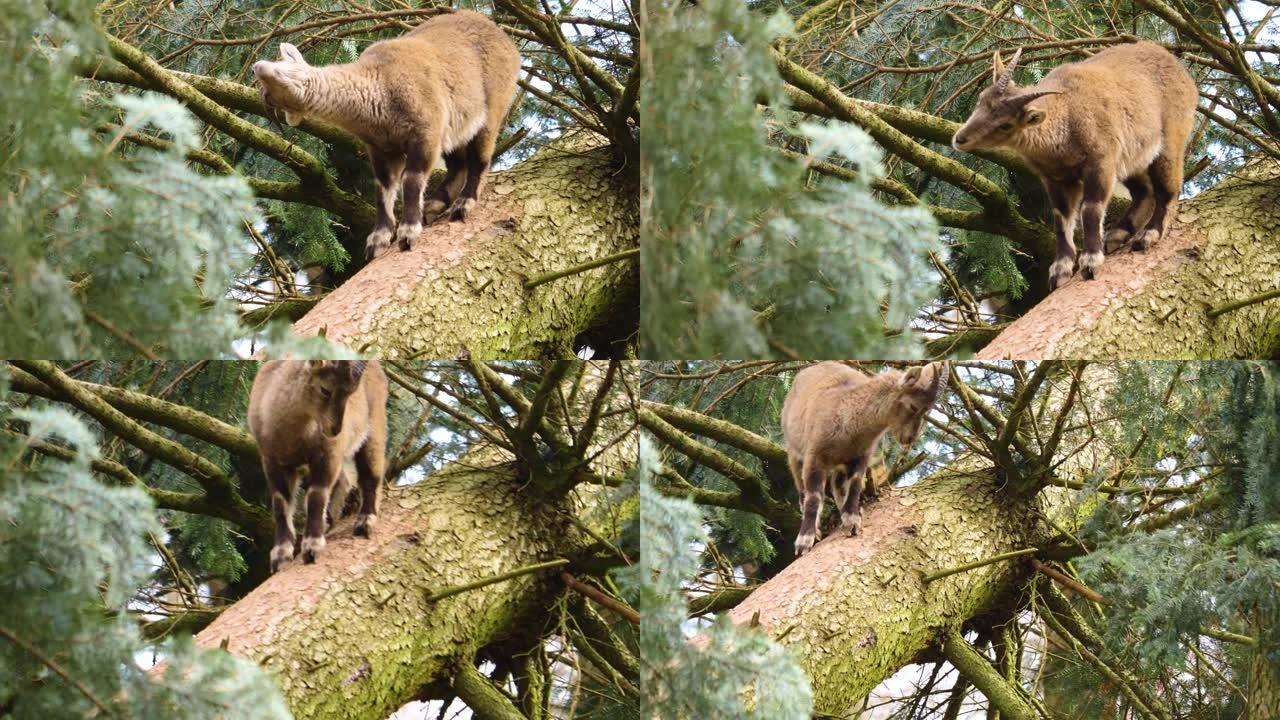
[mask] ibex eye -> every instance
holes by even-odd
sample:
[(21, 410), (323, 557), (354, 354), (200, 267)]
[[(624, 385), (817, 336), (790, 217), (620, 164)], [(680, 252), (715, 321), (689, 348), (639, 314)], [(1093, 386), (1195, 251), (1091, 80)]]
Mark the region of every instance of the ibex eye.
[(1007, 122), (1000, 125), (998, 129), (1003, 132), (1006, 132), (1013, 129), (1014, 125), (1010, 122)]

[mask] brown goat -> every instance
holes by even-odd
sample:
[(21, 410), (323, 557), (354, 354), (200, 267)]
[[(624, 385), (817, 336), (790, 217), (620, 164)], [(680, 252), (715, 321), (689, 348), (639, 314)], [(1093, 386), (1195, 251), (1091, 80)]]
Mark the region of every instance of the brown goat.
[(1093, 279), (1104, 263), (1103, 217), (1116, 180), (1121, 180), (1133, 198), (1127, 211), (1105, 238), (1105, 244), (1118, 245), (1128, 240), (1133, 251), (1143, 251), (1166, 234), (1182, 187), (1186, 147), (1193, 126), (1199, 88), (1181, 63), (1165, 49), (1148, 41), (1109, 48), (1085, 60), (1056, 67), (1037, 85), (1020, 89), (1011, 81), (1021, 50), (1005, 66), (995, 54), (992, 86), (983, 91), (971, 116), (952, 138), (956, 150), (1006, 147), (1018, 152), (1041, 178), (1052, 205), (1058, 249), (1048, 277), (1052, 290), (1069, 280), (1076, 266), (1076, 252), (1072, 237), (1078, 209), (1083, 221), (1084, 251), (1078, 264), (1085, 280)]
[(797, 558), (807, 552), (818, 538), (824, 493), (829, 485), (834, 503), (839, 510), (841, 527), (851, 536), (861, 531), (861, 498), (864, 490), (863, 477), (885, 432), (891, 430), (904, 449), (916, 443), (925, 419), (944, 385), (947, 370), (944, 362), (913, 367), (904, 372), (889, 370), (869, 377), (839, 362), (829, 361), (813, 365), (799, 372), (783, 404), (781, 421), (790, 469), (801, 497), (802, 523), (794, 545)]
[[(371, 44), (354, 63), (321, 67), (309, 66), (295, 46), (283, 42), (280, 61), (259, 61), (252, 66), (268, 111), (281, 111), (291, 127), (307, 116), (340, 126), (362, 140), (370, 156), (378, 195), (376, 223), (366, 242), (366, 260), (388, 251), (393, 233), (401, 249), (408, 250), (423, 228), (423, 191), (437, 157), (443, 154), (448, 176), (427, 203), (428, 224), (449, 212), (452, 220), (462, 220), (474, 206), (506, 116), (514, 98), (521, 58), (514, 44), (492, 20), (475, 12), (461, 10), (429, 19), (404, 36)], [(401, 181), (403, 185), (402, 219), (396, 228), (393, 207)], [(456, 188), (465, 177), (460, 194)]]
[(306, 492), (306, 530), (301, 546), (304, 562), (312, 563), (325, 545), (326, 520), (330, 522), (341, 512), (351, 485), (344, 472), (345, 461), (354, 460), (362, 499), (353, 534), (369, 537), (376, 523), (378, 498), (385, 471), (387, 377), (378, 363), (371, 361), (269, 361), (261, 367), (251, 388), (248, 423), (257, 443), (272, 499), (276, 539), (271, 555), (272, 573), (296, 555), (293, 516), (295, 485), (303, 467), (308, 471), (302, 482)]

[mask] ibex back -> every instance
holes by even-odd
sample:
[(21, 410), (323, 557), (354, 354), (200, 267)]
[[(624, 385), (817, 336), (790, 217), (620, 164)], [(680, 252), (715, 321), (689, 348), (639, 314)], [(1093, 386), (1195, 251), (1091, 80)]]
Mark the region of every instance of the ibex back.
[(798, 373), (783, 405), (781, 421), (790, 469), (801, 498), (802, 524), (794, 545), (797, 557), (807, 552), (818, 538), (824, 493), (829, 483), (832, 496), (840, 515), (841, 527), (851, 536), (861, 531), (861, 498), (864, 489), (863, 478), (884, 433), (891, 430), (904, 448), (915, 443), (927, 414), (942, 389), (947, 369), (942, 363), (913, 367), (904, 372), (890, 370), (869, 377), (839, 362), (828, 361), (813, 365)]
[(1017, 51), (1007, 66), (995, 53), (992, 86), (983, 91), (972, 114), (952, 139), (956, 150), (1006, 147), (1018, 152), (1042, 180), (1052, 206), (1057, 245), (1056, 256), (1049, 273), (1050, 289), (1057, 289), (1073, 275), (1077, 253), (1072, 239), (1078, 209), (1083, 217), (1084, 252), (1078, 261), (1082, 276), (1088, 281), (1098, 273), (1104, 261), (1103, 217), (1116, 180), (1121, 180), (1133, 199), (1127, 211), (1104, 240), (1117, 246), (1127, 240), (1134, 251), (1143, 251), (1167, 233), (1182, 185), (1185, 154), (1196, 111), (1199, 89), (1185, 68), (1167, 50), (1153, 43), (1142, 42), (1109, 48), (1086, 60), (1056, 67), (1037, 85), (1019, 89), (1011, 78), (1022, 50)]
[(325, 546), (326, 525), (342, 512), (350, 485), (343, 468), (347, 460), (354, 460), (360, 492), (360, 508), (353, 532), (367, 537), (375, 526), (379, 494), (385, 471), (387, 377), (378, 363), (371, 361), (270, 361), (261, 366), (250, 394), (249, 425), (257, 443), (271, 494), (275, 528), (275, 542), (271, 555), (272, 573), (296, 555), (293, 520), (294, 494), (297, 477), (305, 470), (302, 483), (306, 491), (306, 530), (301, 546), (304, 562), (311, 563)]

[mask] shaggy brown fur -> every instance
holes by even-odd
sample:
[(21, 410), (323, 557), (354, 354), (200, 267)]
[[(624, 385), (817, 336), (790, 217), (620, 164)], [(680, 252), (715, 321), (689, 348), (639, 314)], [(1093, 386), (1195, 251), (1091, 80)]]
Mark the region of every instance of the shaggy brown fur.
[[(311, 67), (293, 44), (281, 44), (281, 61), (259, 61), (252, 66), (267, 109), (282, 112), (291, 126), (309, 117), (340, 126), (364, 141), (371, 159), (378, 195), (378, 215), (366, 246), (366, 258), (378, 257), (390, 248), (393, 231), (401, 249), (408, 250), (423, 228), (423, 192), (436, 157), (443, 156), (448, 176), (427, 203), (428, 224), (447, 213), (461, 221), (474, 206), (517, 86), (520, 58), (515, 45), (491, 19), (474, 12), (461, 10), (429, 19), (404, 36), (371, 44), (353, 64)], [(395, 227), (394, 204), (401, 182), (403, 186), (402, 219)]]
[(304, 467), (308, 470), (302, 483), (306, 493), (306, 530), (301, 546), (304, 562), (312, 563), (325, 544), (326, 523), (342, 511), (350, 485), (343, 468), (345, 461), (354, 460), (362, 499), (353, 534), (368, 536), (376, 523), (378, 498), (385, 471), (387, 377), (378, 363), (371, 361), (269, 361), (260, 368), (251, 389), (248, 424), (257, 441), (264, 471), (271, 491), (275, 526), (275, 543), (271, 555), (272, 573), (296, 555), (293, 521), (294, 493), (297, 478)]
[(983, 91), (971, 116), (952, 139), (956, 150), (1005, 147), (1017, 151), (1041, 178), (1052, 205), (1057, 243), (1056, 258), (1050, 269), (1050, 288), (1055, 289), (1072, 277), (1076, 264), (1076, 251), (1072, 238), (1078, 209), (1083, 217), (1084, 252), (1078, 263), (1084, 279), (1092, 279), (1103, 265), (1104, 245), (1102, 226), (1106, 205), (1118, 178), (1133, 196), (1127, 212), (1105, 238), (1106, 244), (1121, 245), (1127, 240), (1134, 251), (1144, 251), (1166, 233), (1181, 189), (1186, 147), (1193, 126), (1198, 97), (1198, 87), (1182, 64), (1165, 49), (1148, 41), (1109, 48), (1084, 61), (1058, 66), (1034, 87), (1018, 88), (1011, 80), (1021, 49), (1006, 66), (995, 54), (992, 86)]
[(797, 557), (808, 551), (818, 538), (824, 491), (828, 486), (841, 517), (841, 527), (851, 536), (861, 530), (861, 498), (864, 491), (863, 478), (885, 431), (892, 431), (903, 448), (911, 446), (919, 436), (925, 418), (941, 390), (947, 370), (945, 364), (934, 363), (902, 372), (891, 370), (869, 377), (839, 362), (829, 361), (813, 365), (799, 372), (783, 404), (781, 421), (790, 468), (801, 498), (803, 521), (794, 545)]

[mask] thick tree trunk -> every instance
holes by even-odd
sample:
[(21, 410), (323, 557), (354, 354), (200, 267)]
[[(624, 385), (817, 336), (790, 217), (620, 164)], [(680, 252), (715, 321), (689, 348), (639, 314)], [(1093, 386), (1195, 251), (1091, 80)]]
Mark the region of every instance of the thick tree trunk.
[(490, 178), (477, 206), (464, 223), (440, 222), (425, 229), (411, 252), (392, 252), (372, 262), (319, 303), (293, 326), (300, 335), (320, 334), (355, 349), (387, 357), (456, 357), (468, 351), (477, 358), (573, 357), (576, 337), (591, 331), (616, 343), (617, 347), (596, 347), (597, 354), (621, 355), (634, 328), (600, 326), (627, 323), (638, 300), (637, 264), (629, 258), (525, 289), (527, 279), (639, 247), (638, 174), (631, 168), (619, 168), (609, 147), (572, 147), (548, 147), (533, 158)]
[[(1280, 718), (1280, 665), (1268, 657), (1267, 649), (1259, 645), (1252, 648), (1251, 652), (1248, 682), (1248, 698), (1245, 720), (1259, 720)], [(1258, 635), (1264, 632), (1263, 616), (1256, 625)]]
[(977, 354), (978, 358), (1002, 359), (1084, 358), (1098, 360), (1125, 358), (1260, 358), (1280, 354), (1280, 297), (1256, 303), (1212, 317), (1209, 310), (1224, 304), (1256, 297), (1280, 287), (1280, 164), (1260, 163), (1181, 204), (1170, 235), (1144, 254), (1124, 251), (1108, 256), (1098, 278), (1088, 282), (1077, 276), (1003, 331)]
[(811, 680), (817, 714), (839, 715), (903, 666), (939, 649), (948, 631), (979, 615), (1007, 613), (1017, 600), (1012, 593), (1031, 571), (1023, 559), (1007, 560), (925, 583), (925, 575), (1042, 543), (1044, 525), (1036, 520), (1038, 500), (1019, 500), (997, 487), (989, 470), (968, 473), (942, 471), (912, 486), (885, 490), (879, 500), (865, 508), (862, 533), (852, 539), (836, 532), (760, 587), (730, 613), (736, 623), (751, 623), (757, 614), (760, 626), (794, 652)]
[[(350, 520), (338, 524), (316, 564), (306, 565), (298, 558), (227, 610), (196, 638), (201, 647), (221, 646), (260, 663), (275, 675), (296, 718), (382, 718), (419, 694), (424, 686), (453, 677), (459, 664), (471, 662), (476, 651), (497, 642), (536, 643), (553, 603), (563, 590), (557, 567), (470, 589), (430, 603), (427, 595), (563, 556), (594, 541), (575, 522), (611, 538), (617, 535), (622, 513), (607, 504), (607, 489), (586, 485), (558, 500), (533, 491), (507, 453), (480, 447), (415, 485), (386, 490), (373, 539), (352, 538)], [(592, 463), (596, 473), (621, 476), (634, 460), (635, 444), (623, 441)]]

